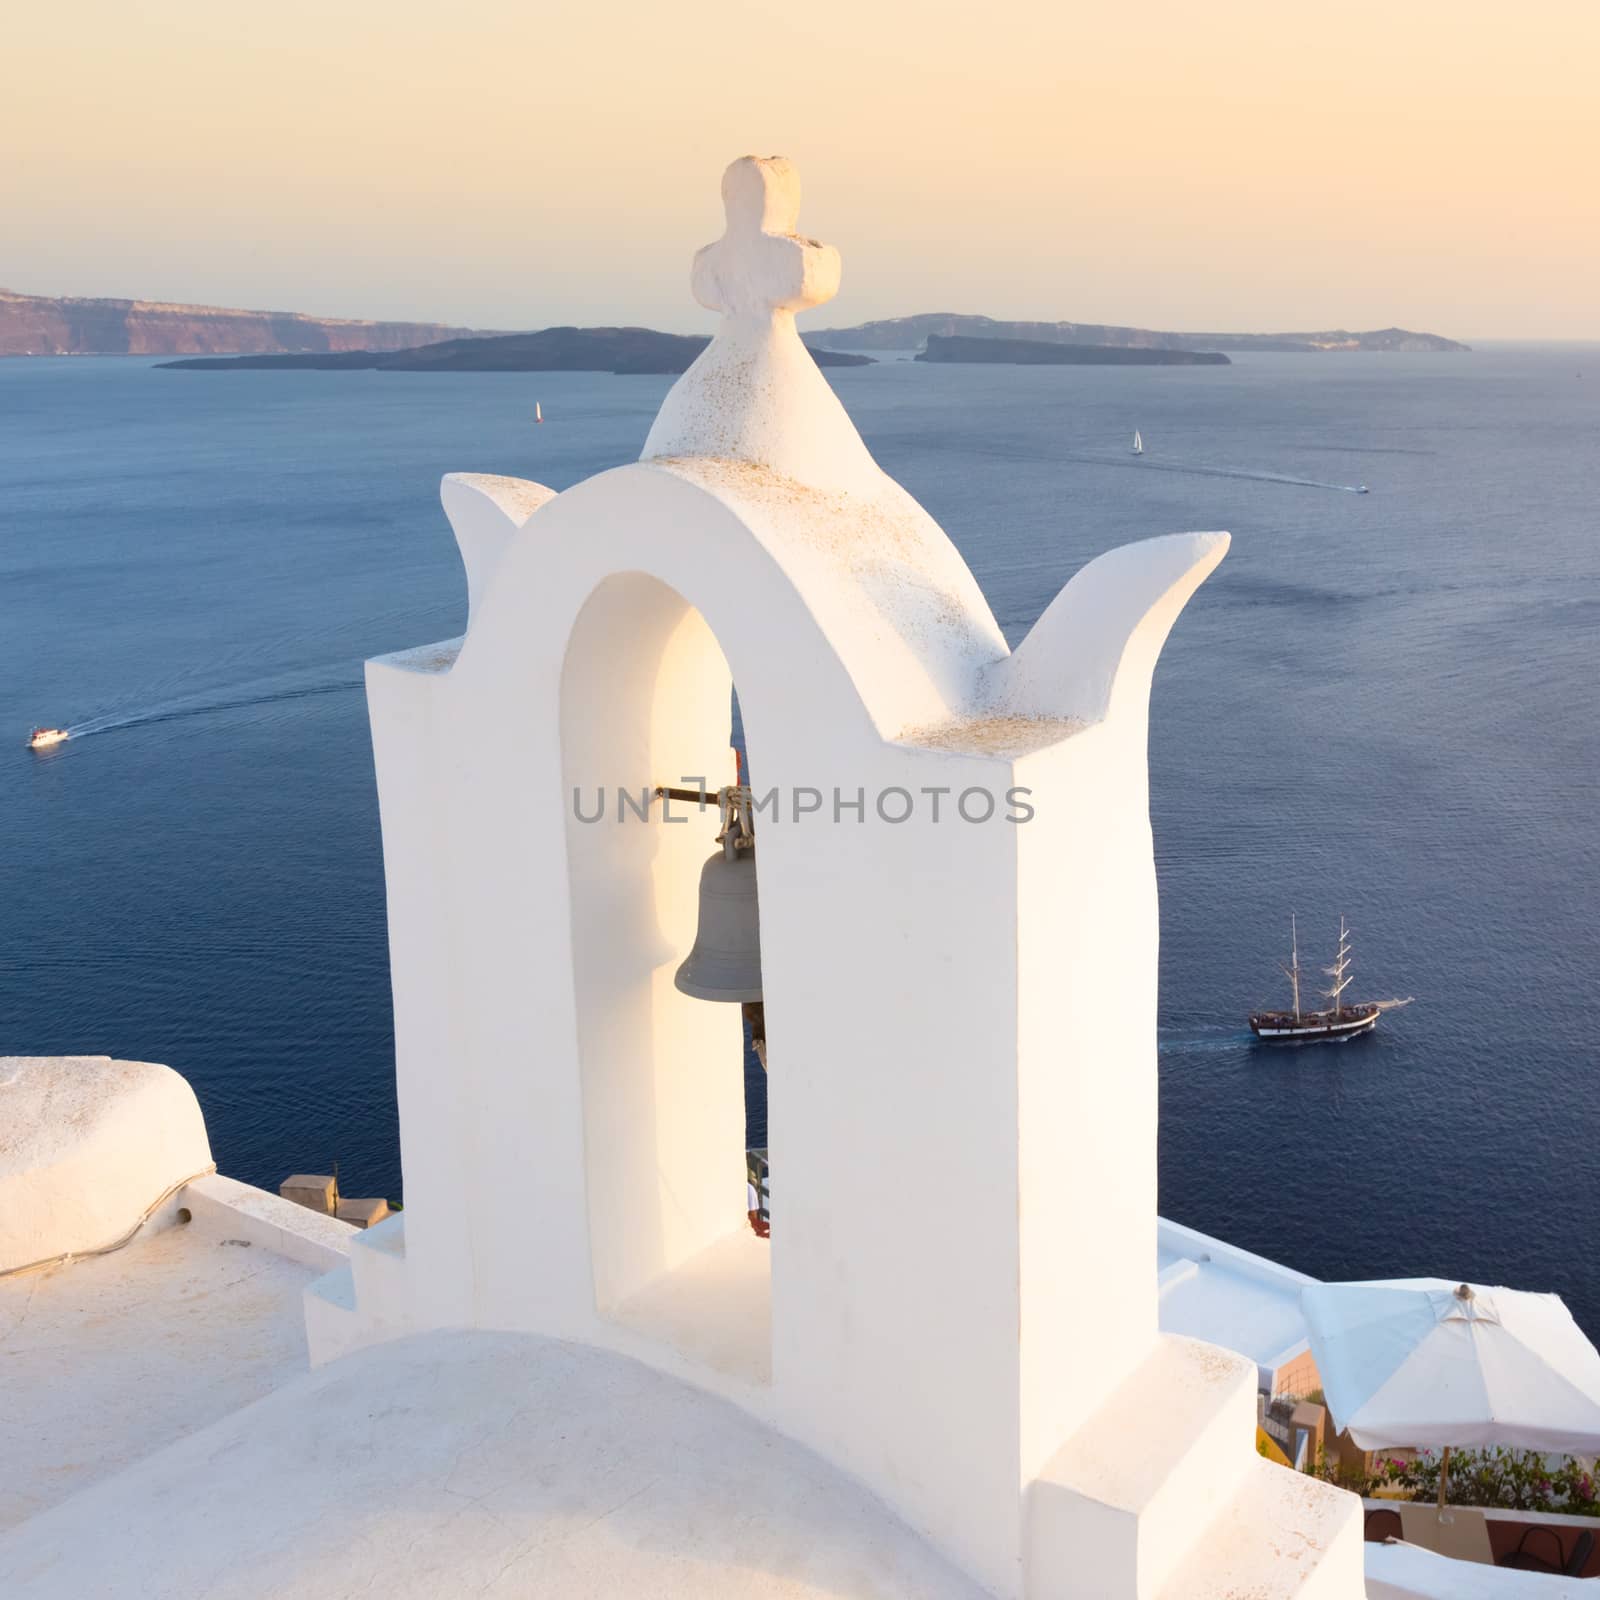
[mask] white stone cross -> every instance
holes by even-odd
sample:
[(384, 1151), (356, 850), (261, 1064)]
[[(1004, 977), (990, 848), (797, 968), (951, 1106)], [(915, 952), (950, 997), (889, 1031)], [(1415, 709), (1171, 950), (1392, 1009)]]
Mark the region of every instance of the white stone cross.
[(753, 463), (804, 485), (865, 495), (902, 494), (884, 478), (795, 327), (795, 312), (830, 300), (838, 290), (841, 268), (837, 250), (794, 233), (801, 197), (798, 171), (787, 158), (745, 156), (726, 168), (721, 187), (727, 221), (723, 238), (697, 251), (691, 275), (692, 292), (700, 304), (723, 315), (713, 339), (668, 393), (646, 440), (641, 459), (699, 457)]
[(696, 252), (690, 284), (697, 302), (730, 318), (768, 320), (827, 302), (838, 292), (841, 266), (837, 249), (795, 234), (801, 194), (798, 170), (786, 157), (745, 157), (729, 165), (722, 179), (722, 194), (727, 221), (723, 238)]

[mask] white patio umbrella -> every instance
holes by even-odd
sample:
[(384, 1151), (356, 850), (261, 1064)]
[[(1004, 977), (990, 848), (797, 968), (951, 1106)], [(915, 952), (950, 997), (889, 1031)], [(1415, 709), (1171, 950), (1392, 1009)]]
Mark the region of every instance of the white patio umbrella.
[(1302, 1305), (1325, 1398), (1334, 1420), (1363, 1449), (1441, 1447), (1440, 1505), (1444, 1504), (1450, 1447), (1504, 1445), (1554, 1453), (1588, 1455), (1600, 1449), (1600, 1353), (1581, 1331), (1559, 1296), (1423, 1279), (1311, 1285), (1302, 1290)]

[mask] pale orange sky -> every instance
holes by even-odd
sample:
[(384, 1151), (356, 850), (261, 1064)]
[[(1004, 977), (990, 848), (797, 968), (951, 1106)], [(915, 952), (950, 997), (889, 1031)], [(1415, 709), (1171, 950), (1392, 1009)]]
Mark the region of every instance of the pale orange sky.
[(798, 161), (807, 189), (801, 228), (844, 252), (844, 288), (810, 325), (940, 309), (1200, 330), (1410, 326), (1462, 337), (1600, 337), (1600, 0), (1342, 0), (1338, 5), (1256, 0), (1116, 5), (895, 3), (550, 5), (524, 0), (271, 0), (77, 0), (11, 14), (0, 113), (0, 285), (28, 292), (128, 296), (510, 328), (612, 320), (692, 330), (708, 322), (687, 295), (689, 255), (721, 230), (717, 177), (734, 155), (784, 153)]

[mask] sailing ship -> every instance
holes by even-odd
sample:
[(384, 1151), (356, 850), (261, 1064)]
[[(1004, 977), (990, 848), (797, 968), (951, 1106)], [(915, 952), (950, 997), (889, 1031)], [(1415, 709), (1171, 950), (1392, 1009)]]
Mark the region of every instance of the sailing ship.
[(541, 403), (536, 400), (534, 420), (536, 424), (542, 424), (543, 420)]
[(1322, 997), (1332, 1001), (1331, 1007), (1322, 1011), (1302, 1009), (1296, 917), (1291, 916), (1291, 962), (1280, 965), (1292, 988), (1293, 1004), (1290, 1010), (1269, 1010), (1252, 1013), (1248, 1019), (1253, 1035), (1260, 1041), (1291, 1043), (1343, 1040), (1372, 1031), (1383, 1012), (1410, 1004), (1411, 998), (1345, 1003), (1342, 997), (1351, 980), (1351, 956), (1350, 931), (1341, 915), (1338, 952), (1333, 964), (1322, 971), (1333, 980), (1330, 987), (1322, 991)]
[(1141, 433), (1136, 429), (1133, 439), (1132, 452), (1135, 456), (1143, 455), (1144, 451)]

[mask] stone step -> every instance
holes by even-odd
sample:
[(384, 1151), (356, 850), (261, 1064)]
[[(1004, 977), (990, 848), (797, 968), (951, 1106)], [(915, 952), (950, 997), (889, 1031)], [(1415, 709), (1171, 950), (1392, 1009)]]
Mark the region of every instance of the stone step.
[(1159, 1600), (1361, 1600), (1365, 1592), (1362, 1504), (1356, 1496), (1304, 1474), (1255, 1456), (1237, 1493), (1190, 1548), (1158, 1595)]
[(350, 1263), (346, 1263), (307, 1283), (303, 1290), (303, 1304), (310, 1366), (318, 1367), (347, 1353), (365, 1342), (356, 1309), (356, 1294)]
[(404, 1212), (394, 1213), (370, 1227), (355, 1234), (350, 1241), (350, 1258), (357, 1303), (363, 1323), (395, 1332), (408, 1322), (409, 1303), (406, 1270), (405, 1226)]
[(1257, 1368), (1248, 1359), (1196, 1340), (1162, 1334), (1146, 1359), (1109, 1397), (1098, 1413), (1064, 1444), (1030, 1489), (1028, 1548), (1029, 1592), (1082, 1596), (1114, 1594), (1153, 1600), (1187, 1551), (1235, 1496), (1254, 1461)]

